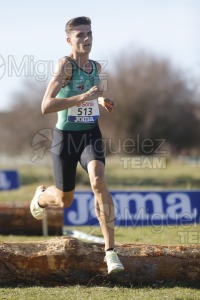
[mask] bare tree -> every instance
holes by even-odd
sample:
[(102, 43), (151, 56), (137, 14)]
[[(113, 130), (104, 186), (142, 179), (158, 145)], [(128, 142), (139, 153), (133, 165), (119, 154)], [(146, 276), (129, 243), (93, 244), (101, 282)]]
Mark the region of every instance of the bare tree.
[[(111, 80), (109, 92), (117, 103), (117, 108), (109, 125), (114, 135), (135, 140), (138, 135), (141, 143), (145, 139), (151, 139), (153, 146), (149, 154), (153, 154), (153, 150), (157, 148), (156, 140), (161, 139), (165, 140), (166, 144), (170, 145), (171, 149), (177, 153), (186, 149), (191, 149), (199, 146), (200, 128), (200, 121), (199, 117), (200, 107), (199, 103), (195, 101), (197, 93), (185, 75), (180, 70), (176, 70), (167, 60), (159, 59), (144, 53), (136, 53), (130, 57), (120, 56), (116, 65), (116, 69)], [(143, 152), (140, 146), (140, 153)]]
[(13, 94), (13, 100), (11, 109), (9, 113), (5, 113), (0, 119), (0, 132), (1, 138), (0, 151), (5, 153), (20, 154), (20, 153), (30, 149), (33, 137), (39, 131), (45, 128), (53, 128), (55, 119), (55, 117), (53, 114), (47, 115), (42, 115), (41, 110), (41, 103), (45, 89), (45, 86), (40, 85), (36, 85), (30, 81), (26, 81), (24, 85), (25, 89), (20, 92)]

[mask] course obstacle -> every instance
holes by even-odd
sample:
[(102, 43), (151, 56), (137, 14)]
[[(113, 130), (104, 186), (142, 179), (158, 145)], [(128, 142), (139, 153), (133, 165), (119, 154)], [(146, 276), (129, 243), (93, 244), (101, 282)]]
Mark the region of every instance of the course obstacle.
[(69, 284), (100, 285), (108, 283), (127, 285), (138, 283), (152, 283), (164, 281), (174, 281), (197, 282), (200, 278), (200, 245), (180, 246), (147, 245), (145, 244), (118, 244), (116, 248), (120, 258), (125, 267), (125, 271), (114, 275), (107, 275), (107, 267), (104, 261), (104, 244), (91, 243), (87, 243), (71, 237), (61, 237), (52, 239), (45, 241), (0, 243), (0, 284), (7, 284), (11, 285), (22, 284), (41, 284), (53, 286), (58, 285)]

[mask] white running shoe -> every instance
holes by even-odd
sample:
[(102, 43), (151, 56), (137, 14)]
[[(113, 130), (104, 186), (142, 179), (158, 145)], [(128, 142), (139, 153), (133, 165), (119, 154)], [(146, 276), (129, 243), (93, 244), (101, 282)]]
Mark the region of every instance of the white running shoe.
[(33, 217), (37, 219), (38, 220), (39, 220), (43, 219), (44, 215), (45, 208), (41, 208), (38, 203), (39, 198), (41, 194), (45, 191), (45, 187), (43, 186), (39, 186), (36, 190), (35, 194), (31, 202), (30, 207), (31, 215), (32, 213)]
[(104, 260), (107, 264), (108, 270), (108, 274), (120, 272), (124, 270), (124, 268), (118, 257), (116, 252), (113, 250), (111, 251), (106, 251), (106, 255), (104, 259)]

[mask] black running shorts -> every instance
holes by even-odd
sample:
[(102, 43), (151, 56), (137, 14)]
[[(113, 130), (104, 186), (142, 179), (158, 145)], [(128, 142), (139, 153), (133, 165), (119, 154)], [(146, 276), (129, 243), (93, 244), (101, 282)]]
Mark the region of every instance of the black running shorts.
[(83, 169), (87, 172), (87, 166), (90, 161), (95, 160), (99, 160), (105, 164), (105, 160), (103, 142), (100, 130), (98, 126), (92, 129), (81, 131), (68, 131), (64, 130), (54, 129), (53, 138), (51, 149), (52, 156), (53, 166), (54, 179), (56, 187), (64, 192), (73, 191), (75, 187), (76, 172), (77, 164), (79, 161)]

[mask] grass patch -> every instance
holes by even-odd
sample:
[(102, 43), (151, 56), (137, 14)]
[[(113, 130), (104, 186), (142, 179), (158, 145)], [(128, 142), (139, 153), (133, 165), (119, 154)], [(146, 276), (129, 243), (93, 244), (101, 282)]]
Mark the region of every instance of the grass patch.
[(142, 188), (146, 187), (155, 188), (167, 188), (165, 189), (174, 188), (184, 188), (188, 189), (200, 187), (200, 164), (189, 164), (186, 162), (180, 162), (177, 160), (166, 160), (166, 167), (154, 168), (149, 168), (142, 166), (142, 164), (140, 168), (134, 168), (130, 163), (124, 164), (122, 159), (119, 157), (110, 157), (107, 161), (106, 175), (109, 184), (119, 185), (124, 187), (128, 186), (132, 186), (134, 188)]
[[(130, 227), (115, 227), (115, 239), (117, 243), (128, 243), (151, 244), (158, 244), (170, 246), (171, 245), (181, 245), (200, 244), (200, 225), (190, 224), (177, 226), (173, 225), (159, 226)], [(15, 242), (40, 241), (46, 239), (51, 239), (55, 237), (51, 236), (47, 237), (39, 236), (30, 236), (0, 235), (0, 242), (10, 242), (17, 241)], [(70, 227), (69, 225), (69, 230), (76, 230), (81, 231), (85, 233), (90, 234), (97, 236), (102, 237), (102, 234), (99, 226), (76, 226)]]
[(1, 299), (16, 300), (14, 299), (27, 300), (37, 299), (40, 300), (53, 299), (86, 300), (105, 300), (109, 299), (118, 300), (164, 300), (192, 300), (200, 298), (200, 291), (194, 288), (174, 287), (167, 286), (165, 287), (154, 287), (150, 286), (144, 287), (129, 287), (131, 288), (113, 286), (115, 287), (88, 287), (76, 286), (72, 287), (68, 286), (64, 286), (60, 287), (51, 288), (39, 287), (31, 287), (25, 288), (21, 287), (11, 288), (0, 288), (0, 295)]
[[(189, 164), (185, 162), (180, 163), (175, 160), (168, 160), (165, 168), (145, 168), (135, 169), (130, 166), (126, 168), (123, 166), (122, 161), (119, 156), (115, 157), (107, 157), (106, 166), (106, 180), (110, 190), (130, 189), (128, 190), (153, 189), (200, 189), (200, 164)], [(37, 185), (43, 184), (47, 186), (54, 184), (54, 183), (50, 158), (46, 163), (39, 161), (34, 163), (16, 162), (14, 168), (18, 170), (21, 178), (21, 187), (19, 190), (9, 191), (1, 191), (1, 196), (0, 201), (4, 202), (23, 201), (30, 201)], [(77, 171), (76, 186), (76, 190), (90, 190), (90, 185), (88, 176), (84, 170), (78, 165)], [(13, 169), (13, 163), (9, 164), (0, 164), (0, 169)]]

